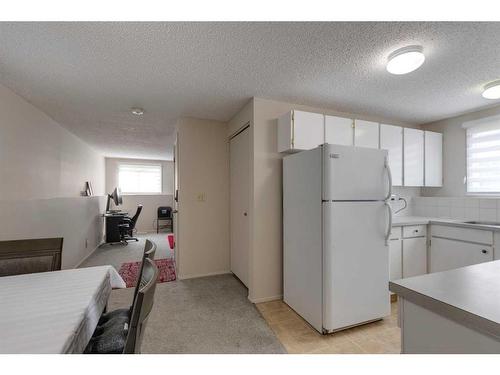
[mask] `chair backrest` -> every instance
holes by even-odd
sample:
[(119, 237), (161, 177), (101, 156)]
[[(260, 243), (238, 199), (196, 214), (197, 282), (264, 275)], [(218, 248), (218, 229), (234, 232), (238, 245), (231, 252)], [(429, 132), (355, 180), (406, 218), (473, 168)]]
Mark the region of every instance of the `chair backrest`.
[(135, 215), (131, 218), (130, 228), (128, 229), (134, 229), (139, 216), (143, 208), (143, 205), (141, 204), (139, 204), (136, 211)]
[(129, 327), (124, 349), (124, 354), (140, 353), (140, 349), (142, 342), (148, 318), (152, 309), (154, 302), (154, 295), (159, 272), (154, 262), (148, 258), (144, 258), (144, 264), (143, 273), (141, 281), (141, 285), (134, 305), (129, 323)]
[(138, 292), (140, 288), (145, 263), (144, 260), (147, 259), (154, 261), (154, 258), (157, 246), (154, 242), (148, 239), (146, 239), (143, 255), (139, 271), (138, 277), (135, 288), (132, 302), (131, 309), (133, 309), (134, 304), (136, 300)]
[(171, 218), (172, 216), (172, 208), (169, 206), (159, 206), (157, 210), (157, 218), (161, 219), (164, 218)]
[(63, 238), (44, 238), (42, 239), (29, 239), (5, 241), (0, 241), (0, 276), (7, 276), (60, 270), (63, 244)]

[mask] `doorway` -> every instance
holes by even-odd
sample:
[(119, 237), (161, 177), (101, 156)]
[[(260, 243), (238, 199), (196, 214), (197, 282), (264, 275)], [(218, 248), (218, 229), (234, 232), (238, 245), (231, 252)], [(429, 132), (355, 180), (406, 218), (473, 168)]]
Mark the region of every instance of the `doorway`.
[(230, 139), (230, 240), (231, 272), (240, 279), (243, 284), (248, 287), (249, 279), (249, 218), (250, 172), (250, 149), (249, 124)]

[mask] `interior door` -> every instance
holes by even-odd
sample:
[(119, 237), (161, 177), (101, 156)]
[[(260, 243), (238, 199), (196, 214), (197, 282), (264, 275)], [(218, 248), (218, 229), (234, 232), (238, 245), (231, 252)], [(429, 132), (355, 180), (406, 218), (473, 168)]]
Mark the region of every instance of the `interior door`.
[(230, 231), (231, 253), (231, 270), (248, 288), (249, 268), (249, 218), (248, 214), (249, 204), (250, 158), (249, 129), (248, 127), (235, 136), (230, 141)]
[(389, 252), (388, 247), (385, 243), (385, 238), (388, 228), (388, 210), (384, 202), (323, 202), (323, 327), (328, 331), (332, 331), (346, 327), (381, 318), (390, 314), (390, 306), (388, 285), (389, 277)]
[(173, 222), (174, 244), (174, 254), (176, 273), (179, 274), (178, 268), (180, 263), (179, 244), (179, 194), (179, 148), (178, 135), (176, 135), (176, 140), (174, 146), (174, 177), (173, 181), (174, 185), (173, 210)]

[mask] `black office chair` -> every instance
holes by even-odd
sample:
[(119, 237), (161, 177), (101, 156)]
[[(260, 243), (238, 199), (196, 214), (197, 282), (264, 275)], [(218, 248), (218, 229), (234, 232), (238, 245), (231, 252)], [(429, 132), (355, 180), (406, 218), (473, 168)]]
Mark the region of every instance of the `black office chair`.
[(118, 225), (120, 233), (120, 241), (125, 244), (129, 241), (133, 240), (138, 242), (138, 238), (134, 237), (133, 234), (134, 228), (135, 230), (136, 223), (144, 205), (139, 204), (137, 210), (135, 214), (132, 218), (128, 217), (124, 217), (122, 223)]

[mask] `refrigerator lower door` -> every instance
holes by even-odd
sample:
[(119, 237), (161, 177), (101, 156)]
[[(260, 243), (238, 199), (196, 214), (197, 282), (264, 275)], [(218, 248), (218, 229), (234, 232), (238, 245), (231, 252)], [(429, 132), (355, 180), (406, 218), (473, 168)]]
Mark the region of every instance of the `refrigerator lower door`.
[(384, 200), (389, 198), (391, 188), (390, 185), (390, 171), (386, 160), (388, 151), (368, 148), (325, 144), (323, 148), (323, 187), (322, 200), (334, 201)]
[(388, 289), (389, 275), (389, 269), (388, 248), (385, 243), (385, 235), (388, 229), (388, 213), (386, 205), (381, 201), (373, 202), (335, 202), (323, 203), (323, 331), (331, 332), (352, 326), (379, 319), (390, 314), (390, 297)]

